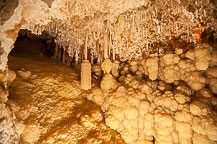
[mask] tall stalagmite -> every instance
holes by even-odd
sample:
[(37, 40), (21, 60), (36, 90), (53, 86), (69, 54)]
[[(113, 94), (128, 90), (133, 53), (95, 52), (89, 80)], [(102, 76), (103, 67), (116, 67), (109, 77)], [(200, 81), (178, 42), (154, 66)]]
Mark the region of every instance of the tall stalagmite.
[(91, 89), (91, 65), (89, 61), (87, 59), (87, 50), (88, 52), (87, 47), (88, 36), (86, 33), (85, 43), (85, 47), (84, 52), (85, 56), (84, 54), (85, 61), (84, 59), (81, 65), (81, 88), (85, 90)]

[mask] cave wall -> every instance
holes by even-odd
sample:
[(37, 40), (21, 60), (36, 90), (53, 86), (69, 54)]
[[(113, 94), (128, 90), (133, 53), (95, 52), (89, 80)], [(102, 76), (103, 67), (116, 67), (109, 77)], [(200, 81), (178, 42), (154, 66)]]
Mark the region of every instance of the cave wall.
[(0, 0), (0, 25), (3, 25), (14, 13), (15, 8), (19, 5), (18, 4), (19, 0), (6, 0), (8, 1), (4, 0)]
[[(0, 38), (1, 44), (1, 48), (3, 52), (0, 57), (0, 61), (1, 65), (0, 64), (0, 69), (3, 70), (6, 68), (7, 61), (7, 57), (9, 53), (13, 47), (13, 45), (18, 35), (19, 30), (23, 28), (23, 29), (28, 28), (28, 24), (29, 25), (41, 24), (39, 25), (46, 24), (48, 21), (47, 16), (49, 11), (49, 7), (48, 7), (47, 3), (43, 2), (40, 0), (30, 0), (32, 1), (26, 0), (20, 0), (18, 5), (15, 9), (13, 14), (8, 20), (4, 22), (4, 24), (0, 26), (0, 34), (1, 32)], [(6, 14), (2, 17), (7, 17), (8, 15)]]

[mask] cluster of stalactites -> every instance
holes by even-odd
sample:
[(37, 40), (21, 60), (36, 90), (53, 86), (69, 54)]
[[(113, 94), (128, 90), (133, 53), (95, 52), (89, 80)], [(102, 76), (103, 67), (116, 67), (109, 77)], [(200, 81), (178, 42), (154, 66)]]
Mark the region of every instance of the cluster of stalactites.
[(117, 53), (116, 55), (114, 49), (111, 48), (111, 35), (106, 32), (105, 31), (104, 40), (104, 44), (102, 45), (100, 45), (99, 41), (96, 41), (96, 48), (95, 52), (92, 51), (94, 50), (87, 47), (88, 39), (88, 35), (85, 36), (85, 44), (83, 45), (67, 45), (67, 43), (66, 43), (62, 45), (62, 43), (59, 43), (58, 38), (56, 41), (55, 39), (56, 45), (55, 50), (53, 58), (57, 60), (66, 64), (71, 65), (72, 63), (79, 64), (84, 60), (88, 60), (92, 63), (90, 64), (98, 63), (102, 63), (104, 59), (110, 58), (110, 59), (114, 60), (118, 58), (118, 57)]
[[(217, 31), (217, 27), (213, 24), (216, 22), (213, 15), (213, 4), (205, 1), (185, 2), (181, 3), (178, 1), (166, 1), (163, 6), (162, 2), (151, 3), (146, 7), (141, 7), (128, 11), (117, 16), (114, 22), (109, 21), (105, 14), (97, 14), (91, 17), (87, 17), (83, 18), (78, 16), (74, 16), (67, 19), (67, 21), (62, 21), (54, 18), (47, 26), (36, 26), (33, 28), (33, 32), (39, 34), (43, 31), (48, 31), (50, 35), (56, 36), (56, 41), (60, 47), (64, 50), (66, 54), (78, 63), (84, 59), (84, 45), (86, 37), (88, 37), (87, 48), (88, 46), (88, 58), (91, 62), (96, 61), (100, 63), (107, 58), (124, 60), (139, 59), (143, 54), (148, 55), (153, 49), (153, 43), (166, 42), (171, 40), (175, 37), (179, 37), (185, 41), (197, 43), (201, 41), (201, 33), (206, 29), (210, 28), (213, 30)], [(164, 53), (166, 49), (159, 48), (158, 53)], [(188, 9), (189, 5), (193, 5), (194, 10)]]

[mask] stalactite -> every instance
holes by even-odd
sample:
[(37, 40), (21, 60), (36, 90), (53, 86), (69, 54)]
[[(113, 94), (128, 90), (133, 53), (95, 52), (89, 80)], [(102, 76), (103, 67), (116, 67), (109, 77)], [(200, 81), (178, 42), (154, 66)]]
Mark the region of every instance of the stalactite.
[(109, 52), (109, 59), (111, 56), (112, 43), (111, 33), (110, 31), (109, 36), (109, 49), (108, 54)]
[[(104, 62), (103, 61), (103, 53), (104, 55), (103, 51), (100, 51), (100, 63)], [(101, 45), (99, 45), (99, 49), (102, 49), (101, 47), (103, 46)]]
[(88, 52), (87, 46), (88, 40), (88, 34), (86, 32), (85, 40), (85, 44), (84, 55), (84, 59), (87, 60)]
[(97, 58), (97, 63), (100, 63), (100, 53), (99, 44), (99, 40), (96, 41), (96, 46)]
[(126, 37), (126, 46), (127, 50), (126, 48), (128, 54), (129, 52), (130, 54), (130, 48), (128, 43), (128, 39)]
[(79, 64), (79, 57), (80, 45), (77, 45), (76, 51), (75, 54), (75, 63), (78, 64)]
[(78, 64), (78, 45), (77, 48), (75, 50), (75, 64)]
[(113, 45), (112, 50), (112, 59), (115, 60), (115, 49)]
[(93, 64), (94, 60), (94, 57), (92, 53), (90, 57), (91, 64)]
[(104, 36), (104, 59), (107, 59), (108, 57), (108, 43), (109, 45), (108, 40), (108, 34), (106, 30), (105, 29)]
[[(147, 7), (139, 7), (130, 12), (128, 11), (122, 12), (116, 15), (115, 21), (111, 21), (110, 17), (106, 17), (99, 15), (90, 19), (86, 19), (82, 17), (76, 16), (76, 18), (73, 16), (71, 17), (72, 21), (67, 21), (71, 19), (68, 17), (66, 22), (54, 18), (46, 25), (41, 24), (37, 24), (30, 28), (35, 32), (39, 34), (45, 30), (48, 30), (50, 35), (54, 35), (60, 39), (58, 43), (62, 45), (65, 43), (76, 44), (83, 46), (84, 41), (86, 41), (85, 35), (87, 28), (91, 29), (88, 34), (88, 48), (93, 48), (93, 54), (95, 58), (98, 57), (97, 60), (98, 62), (108, 58), (114, 59), (118, 56), (126, 59), (134, 57), (139, 57), (138, 51), (135, 50), (141, 49), (143, 51), (148, 51), (148, 49), (153, 42), (159, 41), (166, 42), (169, 36), (171, 31), (169, 31), (172, 27), (176, 36), (183, 32), (188, 31), (188, 37), (181, 37), (190, 41), (193, 39), (192, 33), (192, 29), (199, 26), (200, 22), (204, 20), (206, 16), (208, 17), (210, 12), (203, 8), (195, 9), (194, 13), (183, 7), (177, 7), (173, 11), (169, 6), (167, 10), (163, 5), (159, 7), (162, 3), (159, 0), (159, 5), (153, 6), (151, 5)], [(94, 45), (93, 47), (93, 40), (95, 41), (100, 38), (100, 42), (101, 48), (100, 53), (95, 52), (96, 50)], [(79, 56), (78, 61), (84, 57), (84, 59), (89, 59), (89, 56), (85, 57), (85, 46), (82, 50), (78, 50)], [(172, 1), (168, 1), (164, 4), (169, 5), (177, 5), (177, 3), (172, 3)], [(176, 23), (173, 22), (175, 17), (179, 17), (178, 18)], [(127, 26), (131, 30), (127, 33), (126, 31)], [(213, 26), (208, 22), (205, 27), (209, 26)], [(74, 55), (68, 50), (69, 56)], [(102, 57), (96, 56), (96, 55), (102, 54)], [(128, 52), (126, 52), (126, 47), (128, 47)], [(183, 18), (184, 15), (187, 18)], [(186, 25), (188, 27), (186, 30)]]

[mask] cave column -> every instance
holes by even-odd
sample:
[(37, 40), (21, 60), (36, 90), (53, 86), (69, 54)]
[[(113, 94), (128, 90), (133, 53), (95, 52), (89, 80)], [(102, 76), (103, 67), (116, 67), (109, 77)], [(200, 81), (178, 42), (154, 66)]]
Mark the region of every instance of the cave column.
[(91, 65), (87, 58), (87, 46), (88, 36), (86, 32), (85, 44), (84, 55), (84, 60), (82, 61), (81, 68), (81, 88), (85, 90), (91, 89)]

